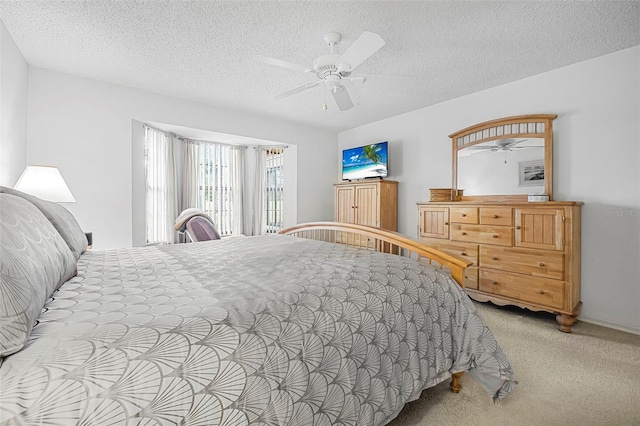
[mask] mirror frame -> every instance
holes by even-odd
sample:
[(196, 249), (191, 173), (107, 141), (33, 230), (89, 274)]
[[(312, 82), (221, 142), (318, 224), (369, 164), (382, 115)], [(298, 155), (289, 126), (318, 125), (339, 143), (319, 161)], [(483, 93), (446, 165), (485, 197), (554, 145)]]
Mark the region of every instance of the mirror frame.
[[(452, 139), (452, 188), (456, 194), (458, 169), (458, 151), (467, 147), (494, 140), (508, 138), (520, 138), (527, 137), (544, 139), (544, 159), (545, 169), (544, 173), (545, 183), (545, 192), (549, 197), (549, 201), (553, 200), (553, 133), (552, 122), (558, 116), (553, 114), (534, 114), (508, 117), (489, 121), (470, 126), (448, 136)], [(494, 195), (461, 195), (460, 201), (502, 200), (507, 201), (527, 201), (527, 194), (504, 195), (496, 194)]]

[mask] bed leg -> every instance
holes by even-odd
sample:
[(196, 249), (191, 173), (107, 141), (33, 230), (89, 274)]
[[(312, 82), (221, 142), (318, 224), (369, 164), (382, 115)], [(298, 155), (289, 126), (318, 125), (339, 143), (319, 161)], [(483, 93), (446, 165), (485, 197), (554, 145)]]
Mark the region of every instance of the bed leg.
[(460, 379), (464, 373), (465, 372), (460, 372), (452, 374), (452, 380), (450, 384), (451, 391), (454, 393), (459, 393), (462, 388), (462, 386), (460, 383)]

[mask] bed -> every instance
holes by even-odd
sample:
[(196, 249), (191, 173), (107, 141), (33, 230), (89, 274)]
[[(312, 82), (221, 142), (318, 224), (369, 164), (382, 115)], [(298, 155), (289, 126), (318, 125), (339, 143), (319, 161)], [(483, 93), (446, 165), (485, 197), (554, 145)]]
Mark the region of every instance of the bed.
[(502, 350), (458, 282), (467, 263), (392, 232), (354, 225), (323, 223), (301, 225), (277, 235), (226, 238), (207, 242), (136, 248), (85, 251), (87, 242), (76, 221), (64, 208), (0, 186), (0, 424), (163, 425), (383, 425), (394, 419), (405, 404), (418, 398), (423, 390), (452, 378), (452, 391), (460, 390), (459, 378), (465, 371), (481, 384), (493, 400), (499, 401), (515, 388), (514, 372)]

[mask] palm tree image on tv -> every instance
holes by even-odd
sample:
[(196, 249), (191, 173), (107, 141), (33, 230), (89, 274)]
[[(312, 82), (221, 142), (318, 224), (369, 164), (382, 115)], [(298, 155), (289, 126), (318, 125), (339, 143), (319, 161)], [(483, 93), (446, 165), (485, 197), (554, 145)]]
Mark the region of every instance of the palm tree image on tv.
[(387, 142), (384, 142), (347, 149), (343, 151), (343, 179), (347, 180), (358, 179), (373, 178), (377, 177), (382, 178), (387, 176)]
[(365, 157), (372, 161), (376, 165), (382, 161), (382, 156), (378, 152), (382, 149), (376, 144), (372, 145), (365, 146), (364, 145), (363, 150)]

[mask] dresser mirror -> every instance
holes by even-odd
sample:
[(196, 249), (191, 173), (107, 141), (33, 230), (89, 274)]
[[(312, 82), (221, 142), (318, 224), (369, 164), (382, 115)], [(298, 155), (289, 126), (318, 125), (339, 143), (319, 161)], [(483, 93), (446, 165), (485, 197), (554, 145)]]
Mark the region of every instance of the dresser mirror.
[(453, 189), (463, 190), (462, 200), (501, 199), (526, 200), (529, 194), (547, 194), (552, 201), (552, 183), (552, 155), (553, 148), (552, 131), (552, 122), (556, 115), (541, 114), (510, 117), (481, 123), (464, 129), (451, 135), (453, 150)]

